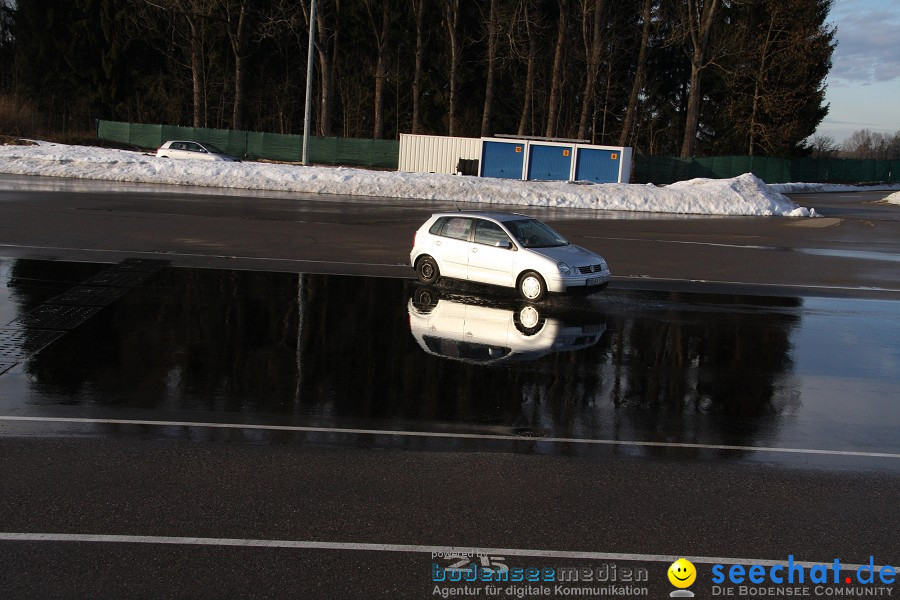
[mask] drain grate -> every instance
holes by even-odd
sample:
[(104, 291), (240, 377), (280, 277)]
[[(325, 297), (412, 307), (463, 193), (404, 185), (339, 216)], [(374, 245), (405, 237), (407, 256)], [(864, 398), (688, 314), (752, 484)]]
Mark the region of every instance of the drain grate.
[(19, 363), (17, 362), (11, 362), (3, 360), (0, 360), (0, 375), (1, 375)]
[(519, 437), (532, 438), (541, 438), (548, 437), (549, 433), (547, 430), (538, 428), (531, 428), (524, 427), (520, 428), (513, 428), (513, 434)]
[(0, 329), (0, 361), (5, 361), (17, 362), (39, 351), (62, 336), (64, 332), (39, 330), (9, 329)]
[(126, 294), (129, 290), (128, 288), (110, 287), (99, 287), (77, 286), (48, 301), (47, 304), (56, 305), (99, 306), (109, 306)]
[(103, 307), (83, 306), (42, 305), (9, 323), (7, 327), (18, 328), (60, 330), (70, 330), (80, 325), (100, 311)]
[(132, 271), (153, 274), (168, 266), (169, 261), (149, 259), (127, 259), (113, 266), (110, 270), (119, 271)]
[(149, 273), (138, 271), (119, 271), (111, 269), (103, 271), (82, 282), (82, 285), (87, 286), (118, 287), (130, 287), (137, 286), (149, 277)]
[(22, 361), (63, 336), (65, 332), (76, 328), (108, 306), (114, 303), (129, 291), (166, 267), (170, 261), (147, 259), (128, 259), (93, 276), (49, 301), (12, 321), (4, 328), (0, 328), (0, 376)]

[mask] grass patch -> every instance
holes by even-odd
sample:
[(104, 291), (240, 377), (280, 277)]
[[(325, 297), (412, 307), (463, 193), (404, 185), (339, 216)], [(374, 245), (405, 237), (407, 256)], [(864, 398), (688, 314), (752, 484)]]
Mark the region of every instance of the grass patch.
[(15, 137), (14, 136), (0, 135), (0, 145), (11, 145), (28, 146), (37, 145), (36, 142)]

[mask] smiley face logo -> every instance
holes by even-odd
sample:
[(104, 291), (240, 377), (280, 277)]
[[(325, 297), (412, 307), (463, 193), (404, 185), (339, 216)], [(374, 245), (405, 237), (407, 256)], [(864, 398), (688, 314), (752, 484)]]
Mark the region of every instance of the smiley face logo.
[(677, 588), (686, 588), (692, 585), (696, 578), (697, 573), (696, 569), (692, 563), (684, 558), (681, 558), (670, 565), (667, 573), (670, 583)]

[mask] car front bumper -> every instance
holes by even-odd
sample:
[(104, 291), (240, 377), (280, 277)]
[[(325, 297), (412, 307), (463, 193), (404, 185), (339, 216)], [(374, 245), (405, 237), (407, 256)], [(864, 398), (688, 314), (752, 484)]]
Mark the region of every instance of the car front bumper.
[(591, 293), (600, 291), (608, 285), (611, 275), (608, 269), (598, 273), (592, 273), (588, 275), (552, 276), (546, 278), (548, 290), (553, 293)]

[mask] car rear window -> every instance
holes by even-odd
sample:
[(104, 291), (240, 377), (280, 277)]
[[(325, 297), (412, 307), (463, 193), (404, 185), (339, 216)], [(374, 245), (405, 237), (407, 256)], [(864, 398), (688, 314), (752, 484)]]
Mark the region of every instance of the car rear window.
[(444, 223), (441, 229), (440, 235), (456, 239), (464, 240), (468, 240), (472, 222), (472, 220), (468, 218), (456, 217), (448, 217)]

